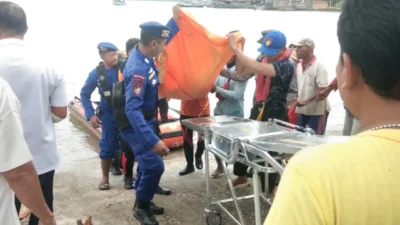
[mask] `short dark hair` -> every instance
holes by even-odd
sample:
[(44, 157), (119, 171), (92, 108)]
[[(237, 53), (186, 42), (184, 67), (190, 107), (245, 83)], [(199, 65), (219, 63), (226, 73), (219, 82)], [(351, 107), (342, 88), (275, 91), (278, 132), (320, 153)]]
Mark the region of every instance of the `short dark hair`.
[(127, 40), (126, 45), (126, 53), (127, 53), (133, 49), (138, 43), (139, 45), (140, 39), (136, 38), (129, 38), (131, 39)]
[(143, 31), (142, 29), (140, 36), (140, 43), (142, 43), (144, 45), (148, 45), (151, 41), (156, 40), (159, 42), (164, 39), (157, 37), (156, 37), (152, 34), (146, 31)]
[(341, 49), (341, 61), (343, 64), (343, 53), (347, 53), (351, 58), (355, 65), (359, 67), (366, 84), (370, 87), (375, 94), (384, 98), (400, 100), (400, 8), (400, 4), (399, 0), (345, 0), (340, 17), (339, 16), (337, 33), (339, 42)]
[(26, 15), (23, 9), (18, 5), (12, 2), (6, 1), (0, 1), (0, 28), (8, 32), (12, 32), (16, 34), (25, 34), (27, 30), (27, 22)]

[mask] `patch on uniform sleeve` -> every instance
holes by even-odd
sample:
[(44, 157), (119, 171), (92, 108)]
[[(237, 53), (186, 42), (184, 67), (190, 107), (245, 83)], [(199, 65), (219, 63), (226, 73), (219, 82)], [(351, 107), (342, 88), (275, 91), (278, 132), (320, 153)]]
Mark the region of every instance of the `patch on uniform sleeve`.
[(133, 93), (136, 95), (140, 95), (141, 91), (144, 86), (145, 82), (145, 78), (141, 75), (135, 75), (134, 74), (132, 83)]

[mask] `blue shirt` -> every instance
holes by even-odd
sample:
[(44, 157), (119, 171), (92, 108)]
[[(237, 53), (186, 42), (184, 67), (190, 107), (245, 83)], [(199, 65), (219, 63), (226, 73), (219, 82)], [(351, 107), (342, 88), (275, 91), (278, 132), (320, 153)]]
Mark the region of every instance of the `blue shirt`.
[[(214, 84), (216, 87), (216, 92), (222, 95), (225, 99), (222, 101), (218, 101), (214, 110), (214, 114), (223, 115), (235, 116), (240, 117), (244, 117), (244, 93), (247, 85), (247, 81), (242, 82), (238, 82), (230, 79), (229, 88), (230, 89), (226, 90), (222, 87), (228, 82), (228, 78), (220, 76), (218, 76)], [(229, 70), (235, 70), (235, 67), (233, 67)]]
[[(83, 87), (82, 87), (80, 95), (83, 108), (84, 108), (86, 118), (89, 120), (91, 117), (95, 115), (94, 109), (91, 100), (91, 95), (97, 86), (99, 93), (101, 97), (100, 102), (100, 108), (102, 112), (108, 114), (112, 116), (112, 107), (107, 103), (102, 90), (98, 83), (98, 77), (96, 69), (95, 69), (90, 72), (88, 77)], [(114, 67), (105, 70), (105, 74), (107, 78), (109, 85), (110, 85), (109, 90), (111, 90), (114, 83), (118, 82), (118, 70)]]
[[(125, 109), (126, 115), (134, 132), (136, 140), (144, 145), (144, 149), (150, 149), (160, 140), (153, 130), (156, 122), (156, 117), (154, 117), (150, 120), (146, 121), (144, 118), (143, 113), (151, 113), (157, 111), (158, 91), (159, 82), (158, 75), (158, 70), (153, 59), (147, 57), (136, 47), (131, 52), (129, 56), (123, 72), (125, 84), (126, 98), (126, 104)], [(140, 151), (138, 148), (136, 151)]]
[[(125, 84), (126, 98), (126, 102), (125, 111), (134, 133), (136, 145), (135, 146), (135, 151), (140, 151), (152, 148), (160, 140), (157, 134), (153, 130), (154, 126), (156, 122), (156, 118), (146, 121), (144, 118), (143, 113), (151, 113), (157, 110), (159, 80), (158, 75), (159, 72), (152, 58), (147, 57), (136, 47), (131, 52), (125, 65), (123, 72)], [(170, 19), (166, 26), (171, 30), (170, 34), (166, 42), (168, 44), (179, 30), (178, 26), (174, 20)]]

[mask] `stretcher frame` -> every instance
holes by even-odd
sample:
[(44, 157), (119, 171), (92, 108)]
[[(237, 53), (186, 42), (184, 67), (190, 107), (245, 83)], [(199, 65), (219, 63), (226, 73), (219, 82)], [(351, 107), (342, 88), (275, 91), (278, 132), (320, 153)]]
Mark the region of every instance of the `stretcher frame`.
[[(254, 199), (254, 205), (256, 225), (261, 225), (260, 198), (272, 206), (272, 203), (266, 193), (261, 193), (259, 185), (258, 172), (265, 172), (265, 191), (268, 192), (268, 173), (278, 173), (282, 176), (286, 163), (284, 157), (273, 157), (268, 152), (276, 152), (281, 156), (287, 154), (291, 155), (306, 147), (304, 144), (311, 140), (312, 146), (327, 143), (335, 143), (344, 141), (347, 137), (321, 136), (315, 135), (315, 131), (308, 127), (305, 128), (279, 120), (271, 119), (266, 123), (270, 125), (279, 125), (284, 132), (277, 132), (263, 133), (247, 137), (242, 137), (229, 140), (233, 144), (229, 146), (229, 153), (225, 155), (220, 149), (213, 147), (212, 140), (213, 135), (229, 139), (222, 134), (217, 133), (218, 129), (211, 126), (205, 131), (205, 138), (206, 150), (205, 154), (206, 179), (206, 204), (207, 224), (217, 225), (221, 225), (221, 217), (219, 209), (223, 210), (236, 224), (245, 225), (242, 213), (238, 203), (239, 200), (250, 199)], [(225, 177), (228, 183), (232, 198), (213, 201), (211, 199), (209, 181), (210, 183), (209, 168), (209, 152), (214, 154), (224, 161), (222, 164), (225, 172)], [(242, 163), (253, 169), (253, 195), (237, 197), (226, 169), (225, 163), (233, 163), (237, 161)], [(232, 202), (235, 204), (239, 219), (235, 218), (222, 204)], [(286, 138), (293, 141), (305, 139), (306, 142), (300, 143), (283, 144), (274, 141), (275, 138), (281, 140)], [(264, 162), (264, 165), (259, 165), (258, 162)], [(264, 141), (257, 140), (262, 138)]]
[[(199, 136), (203, 136), (205, 143), (205, 164), (206, 186), (206, 206), (205, 208), (207, 224), (218, 225), (222, 224), (220, 209), (224, 211), (236, 224), (245, 225), (242, 213), (238, 203), (239, 200), (254, 199), (256, 225), (261, 225), (260, 198), (271, 206), (272, 202), (268, 198), (268, 173), (278, 173), (282, 174), (284, 168), (286, 164), (282, 157), (273, 157), (265, 151), (260, 151), (256, 148), (251, 148), (248, 144), (253, 138), (258, 137), (282, 134), (291, 132), (295, 129), (308, 132), (312, 134), (313, 133), (312, 129), (299, 127), (295, 125), (278, 120), (269, 120), (269, 124), (282, 125), (287, 127), (279, 127), (283, 130), (280, 132), (275, 132), (260, 134), (256, 136), (252, 136), (233, 139), (227, 138), (229, 143), (231, 143), (229, 151), (231, 153), (228, 159), (224, 152), (213, 147), (211, 142), (214, 134), (212, 127), (213, 123), (207, 126), (197, 127), (187, 126), (197, 132)], [(236, 162), (237, 160), (253, 169), (253, 188), (254, 194), (245, 196), (238, 197), (236, 194), (231, 181), (228, 175), (225, 163), (232, 164)], [(211, 152), (223, 161), (222, 165), (225, 172), (224, 175), (228, 183), (228, 185), (232, 198), (219, 200), (212, 200), (210, 193), (210, 177), (209, 154)], [(222, 204), (232, 202), (234, 203), (239, 219), (236, 219)], [(258, 176), (259, 171), (266, 173), (265, 178), (265, 192), (261, 194)], [(220, 125), (227, 124), (232, 124), (232, 122), (221, 122)], [(225, 136), (221, 134), (215, 134), (221, 137)], [(264, 162), (264, 167), (258, 164)], [(282, 165), (277, 161), (282, 160)], [(273, 167), (267, 167), (269, 163)]]
[[(245, 225), (243, 215), (238, 203), (241, 200), (254, 199), (254, 206), (256, 225), (262, 225), (261, 218), (260, 199), (261, 199), (271, 206), (272, 202), (268, 197), (269, 184), (268, 179), (268, 173), (278, 173), (282, 175), (286, 163), (283, 158), (279, 156), (275, 157), (271, 156), (267, 151), (261, 151), (249, 143), (253, 140), (252, 139), (266, 136), (281, 135), (286, 133), (295, 132), (294, 129), (314, 134), (313, 130), (309, 128), (304, 128), (278, 120), (269, 120), (267, 124), (283, 125), (287, 127), (281, 127), (283, 132), (274, 132), (261, 134), (253, 136), (231, 139), (228, 141), (233, 145), (230, 145), (230, 158), (228, 159), (221, 150), (213, 147), (212, 142), (212, 137), (217, 134), (220, 138), (224, 136), (215, 132), (211, 126), (206, 129), (204, 133), (205, 147), (206, 145), (205, 154), (206, 191), (206, 206), (205, 210), (207, 217), (207, 224), (212, 225), (221, 225), (221, 218), (219, 209), (223, 210), (237, 225)], [(228, 185), (232, 198), (219, 200), (212, 200), (210, 193), (210, 181), (209, 158), (209, 153), (211, 152), (223, 161), (222, 165), (225, 172), (224, 175)], [(225, 163), (230, 164), (237, 162), (238, 161), (253, 169), (253, 195), (242, 196), (238, 197), (235, 192), (232, 182), (229, 177)], [(235, 203), (234, 204), (238, 215), (238, 219), (233, 216), (222, 204), (231, 202)], [(259, 176), (259, 172), (265, 173), (265, 191), (263, 194), (260, 189)], [(258, 163), (264, 163), (264, 166), (263, 166)], [(271, 167), (268, 166), (270, 163)]]

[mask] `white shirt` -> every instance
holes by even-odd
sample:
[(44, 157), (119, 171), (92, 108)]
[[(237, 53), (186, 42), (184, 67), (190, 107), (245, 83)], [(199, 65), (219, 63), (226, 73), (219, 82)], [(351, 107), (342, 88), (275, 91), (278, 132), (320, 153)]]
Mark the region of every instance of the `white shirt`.
[(0, 225), (21, 225), (16, 212), (14, 198), (14, 194), (4, 176), (3, 173), (18, 167), (32, 160), (32, 156), (24, 139), (20, 115), (20, 106), (17, 98), (7, 82), (0, 78)]
[[(329, 86), (328, 75), (327, 70), (324, 65), (319, 62), (317, 58), (315, 58), (303, 69), (304, 66), (300, 62), (297, 66), (298, 97), (298, 102), (303, 102), (307, 100), (315, 95), (319, 92), (319, 88), (323, 88)], [(326, 111), (331, 111), (330, 105), (328, 99), (322, 101), (315, 101), (305, 106), (296, 108), (296, 113), (312, 116), (315, 115), (325, 115)]]
[(52, 120), (51, 106), (58, 107), (62, 107), (67, 106), (68, 102), (66, 91), (66, 83), (62, 74), (57, 73), (54, 69), (44, 66), (38, 57), (25, 46), (23, 41), (18, 39), (4, 39), (0, 41), (0, 76), (10, 84), (21, 105), (21, 116), (25, 139), (33, 156), (33, 162), (38, 174), (43, 174), (56, 169), (59, 165), (60, 161), (56, 143), (54, 126)]

